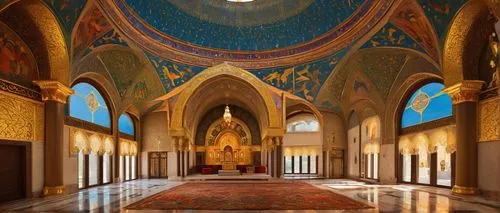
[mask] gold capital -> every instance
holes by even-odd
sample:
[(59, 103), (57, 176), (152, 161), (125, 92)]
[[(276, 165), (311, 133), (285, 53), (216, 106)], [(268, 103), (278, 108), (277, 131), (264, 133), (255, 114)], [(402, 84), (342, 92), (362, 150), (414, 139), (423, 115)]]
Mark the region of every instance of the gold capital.
[(41, 88), (42, 100), (45, 101), (55, 101), (60, 103), (65, 104), (68, 96), (72, 95), (74, 92), (72, 89), (57, 81), (49, 80), (43, 80), (39, 81), (34, 81), (32, 82), (36, 84)]
[(475, 80), (466, 80), (461, 83), (454, 85), (444, 89), (443, 91), (451, 96), (452, 101), (455, 105), (460, 103), (467, 102), (477, 102), (479, 98), (479, 94), (481, 89), (484, 83), (483, 81)]

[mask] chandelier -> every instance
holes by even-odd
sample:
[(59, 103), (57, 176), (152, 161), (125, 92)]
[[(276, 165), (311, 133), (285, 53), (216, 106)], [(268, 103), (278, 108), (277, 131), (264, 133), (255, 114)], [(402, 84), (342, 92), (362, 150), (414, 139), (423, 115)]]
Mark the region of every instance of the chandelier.
[(229, 106), (227, 105), (226, 105), (223, 116), (223, 120), (226, 125), (229, 125), (231, 122), (232, 117)]

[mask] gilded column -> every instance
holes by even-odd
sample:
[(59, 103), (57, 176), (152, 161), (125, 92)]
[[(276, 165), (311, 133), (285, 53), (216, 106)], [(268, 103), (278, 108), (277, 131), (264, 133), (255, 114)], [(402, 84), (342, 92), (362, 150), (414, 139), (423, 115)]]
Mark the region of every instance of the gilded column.
[(64, 171), (63, 167), (64, 157), (64, 139), (63, 135), (65, 111), (65, 106), (68, 96), (74, 93), (72, 89), (57, 81), (46, 80), (48, 81), (33, 81), (41, 88), (42, 98), (45, 103), (45, 126), (44, 173), (44, 184), (43, 195), (45, 196), (65, 193), (64, 192)]
[(478, 151), (477, 144), (477, 137), (478, 133), (477, 128), (477, 108), (479, 95), (483, 82), (479, 81), (468, 80), (443, 90), (451, 96), (455, 112), (456, 126), (456, 169), (455, 184), (452, 189), (453, 193), (459, 194), (472, 195), (479, 193), (477, 176), (478, 174), (478, 160), (477, 155)]

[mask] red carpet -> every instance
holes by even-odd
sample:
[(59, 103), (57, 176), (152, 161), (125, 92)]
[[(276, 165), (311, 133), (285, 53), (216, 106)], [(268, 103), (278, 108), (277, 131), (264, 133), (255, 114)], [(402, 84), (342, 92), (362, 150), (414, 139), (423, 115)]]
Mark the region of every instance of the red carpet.
[(187, 183), (162, 192), (135, 203), (127, 207), (127, 209), (144, 210), (247, 210), (351, 210), (373, 208), (367, 205), (327, 190), (324, 190), (310, 184), (299, 182), (291, 183)]

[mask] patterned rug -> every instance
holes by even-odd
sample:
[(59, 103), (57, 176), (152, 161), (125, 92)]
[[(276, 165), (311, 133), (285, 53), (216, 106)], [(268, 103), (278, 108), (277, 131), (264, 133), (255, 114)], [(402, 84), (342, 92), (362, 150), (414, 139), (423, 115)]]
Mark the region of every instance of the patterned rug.
[(307, 183), (299, 182), (286, 182), (282, 183), (187, 183), (159, 193), (126, 207), (127, 209), (142, 210), (346, 210), (367, 209), (372, 207), (335, 193), (331, 191), (322, 189)]

